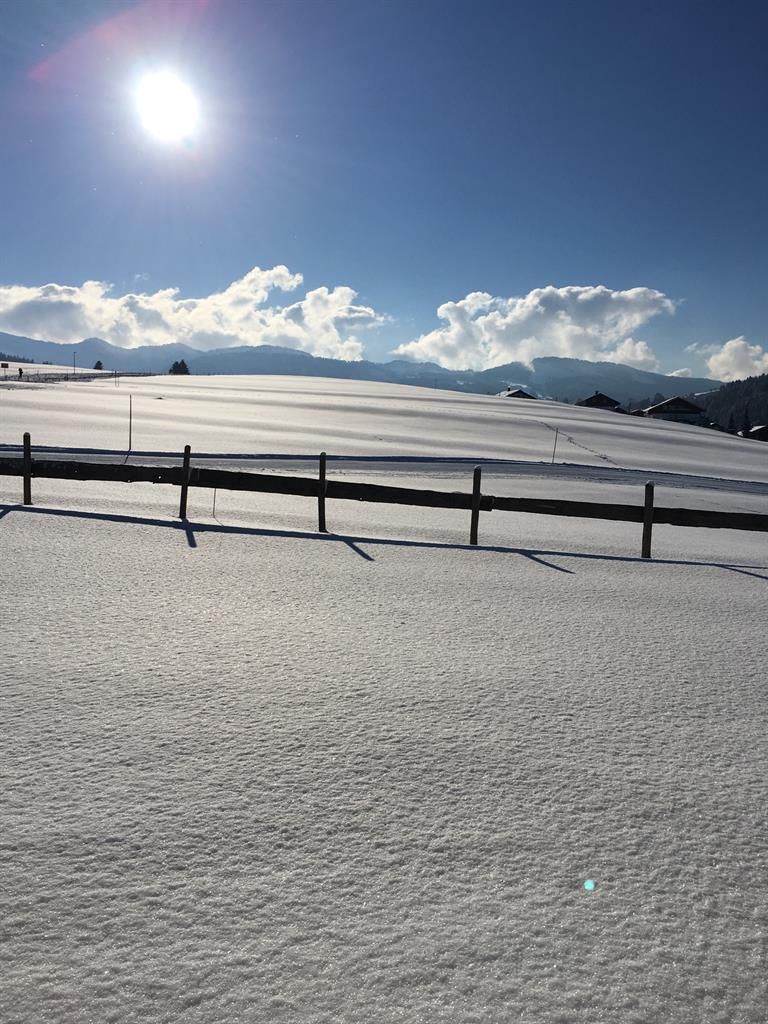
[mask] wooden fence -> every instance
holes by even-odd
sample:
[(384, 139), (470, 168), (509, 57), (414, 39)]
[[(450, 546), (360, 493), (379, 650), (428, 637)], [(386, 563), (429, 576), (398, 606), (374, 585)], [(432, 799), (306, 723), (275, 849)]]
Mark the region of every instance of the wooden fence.
[(481, 493), (482, 468), (474, 467), (472, 492), (449, 492), (327, 479), (327, 453), (320, 453), (318, 478), (219, 470), (191, 466), (191, 446), (185, 446), (180, 467), (42, 459), (33, 458), (30, 434), (24, 433), (22, 458), (0, 456), (0, 475), (23, 476), (23, 505), (32, 505), (32, 479), (37, 478), (165, 484), (180, 487), (179, 518), (186, 519), (189, 487), (284, 494), (316, 498), (318, 505), (318, 530), (326, 533), (326, 499), (348, 500), (470, 511), (470, 545), (477, 545), (480, 512), (505, 511), (642, 523), (641, 558), (651, 558), (652, 529), (654, 524), (768, 532), (768, 515), (659, 507), (654, 504), (654, 484), (645, 484), (643, 505), (495, 496)]
[(157, 376), (165, 376), (161, 371), (95, 371), (85, 368), (79, 369), (55, 371), (45, 369), (45, 364), (22, 364), (23, 375), (18, 377), (18, 364), (11, 369), (7, 368), (2, 369), (2, 380), (26, 383), (56, 383), (73, 381), (82, 383), (95, 380), (119, 382), (121, 378), (127, 378)]

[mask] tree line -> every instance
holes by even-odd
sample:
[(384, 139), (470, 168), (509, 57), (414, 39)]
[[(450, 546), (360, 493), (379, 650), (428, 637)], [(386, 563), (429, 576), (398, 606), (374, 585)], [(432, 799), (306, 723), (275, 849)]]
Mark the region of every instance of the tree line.
[(16, 355), (0, 352), (0, 361), (7, 362), (12, 362), (30, 364), (34, 363), (33, 359)]
[(705, 408), (710, 418), (726, 429), (735, 431), (748, 430), (755, 426), (768, 424), (768, 373), (724, 384), (716, 391), (700, 396), (695, 400)]

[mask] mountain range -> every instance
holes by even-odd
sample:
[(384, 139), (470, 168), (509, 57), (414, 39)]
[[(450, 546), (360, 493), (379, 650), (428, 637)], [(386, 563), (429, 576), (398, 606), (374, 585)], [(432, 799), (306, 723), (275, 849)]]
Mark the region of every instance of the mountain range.
[(79, 369), (91, 369), (98, 360), (107, 369), (129, 372), (167, 373), (172, 363), (184, 359), (192, 374), (269, 374), (317, 376), (377, 381), (415, 385), (482, 394), (497, 393), (509, 387), (521, 387), (539, 396), (576, 401), (600, 390), (621, 402), (638, 402), (660, 394), (667, 397), (710, 391), (719, 387), (720, 382), (705, 378), (669, 376), (611, 362), (597, 362), (557, 357), (535, 358), (531, 365), (513, 362), (482, 371), (446, 369), (435, 363), (397, 360), (381, 363), (364, 360), (354, 362), (314, 356), (302, 351), (269, 345), (235, 347), (201, 351), (180, 343), (125, 349), (98, 338), (89, 338), (72, 345), (27, 338), (0, 332), (0, 350), (9, 354), (57, 365), (69, 365), (74, 359)]

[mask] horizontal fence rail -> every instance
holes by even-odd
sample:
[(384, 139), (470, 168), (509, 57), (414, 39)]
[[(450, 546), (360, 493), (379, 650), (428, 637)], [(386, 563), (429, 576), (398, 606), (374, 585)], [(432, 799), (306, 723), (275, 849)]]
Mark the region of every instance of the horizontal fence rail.
[[(493, 496), (493, 509), (529, 513), (644, 523), (644, 505), (617, 504), (554, 499), (512, 498)], [(729, 529), (768, 532), (768, 515), (756, 513), (738, 513), (653, 506), (653, 523), (685, 527), (698, 527), (720, 529)]]
[[(31, 476), (35, 478), (124, 482), (144, 482), (169, 485), (259, 492), (311, 497), (318, 496), (318, 480), (314, 478), (211, 469), (204, 467), (191, 467), (188, 471), (183, 467), (113, 464), (33, 459)], [(325, 497), (337, 499), (467, 510), (472, 508), (472, 493), (436, 491), (329, 479), (325, 481)], [(0, 475), (23, 476), (25, 472), (23, 459), (0, 457)], [(479, 509), (491, 512), (493, 499), (491, 495), (482, 495)]]
[(326, 499), (361, 501), (471, 511), (470, 544), (478, 545), (479, 512), (503, 511), (642, 523), (642, 557), (650, 559), (652, 528), (656, 524), (690, 527), (768, 532), (768, 515), (654, 506), (654, 488), (652, 483), (645, 484), (644, 503), (636, 505), (556, 499), (523, 498), (488, 495), (481, 492), (481, 467), (474, 467), (472, 492), (452, 492), (328, 479), (326, 475), (326, 453), (320, 453), (318, 478), (192, 467), (190, 446), (185, 447), (181, 466), (161, 466), (32, 458), (31, 436), (25, 433), (22, 457), (0, 457), (0, 475), (23, 477), (23, 504), (32, 505), (31, 480), (35, 478), (112, 482), (164, 484), (179, 487), (181, 492), (179, 517), (186, 520), (188, 491), (190, 487), (281, 494), (315, 498), (318, 502), (318, 530), (326, 533)]

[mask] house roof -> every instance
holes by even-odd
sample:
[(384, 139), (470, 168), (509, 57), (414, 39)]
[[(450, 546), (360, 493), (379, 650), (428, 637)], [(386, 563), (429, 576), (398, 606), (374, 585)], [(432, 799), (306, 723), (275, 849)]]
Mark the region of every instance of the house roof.
[(530, 394), (521, 389), (516, 389), (516, 390), (507, 392), (504, 397), (520, 398), (529, 399), (534, 399), (537, 397)]
[(704, 411), (701, 407), (682, 397), (678, 396), (666, 400), (653, 406), (648, 407), (643, 411), (647, 415), (651, 415), (668, 412), (677, 412), (693, 414), (700, 414)]
[(595, 393), (587, 398), (578, 401), (574, 404), (578, 406), (591, 407), (614, 408), (620, 405), (620, 402), (596, 390)]

